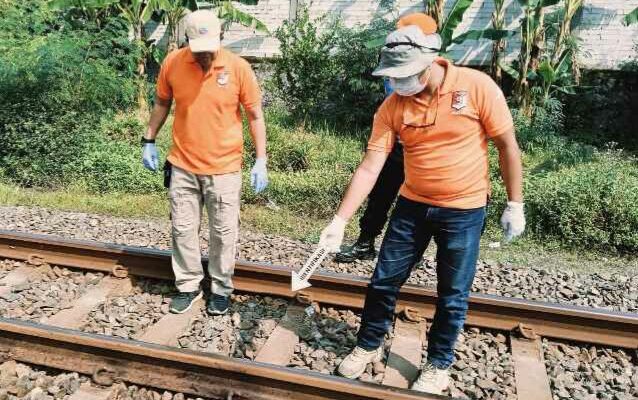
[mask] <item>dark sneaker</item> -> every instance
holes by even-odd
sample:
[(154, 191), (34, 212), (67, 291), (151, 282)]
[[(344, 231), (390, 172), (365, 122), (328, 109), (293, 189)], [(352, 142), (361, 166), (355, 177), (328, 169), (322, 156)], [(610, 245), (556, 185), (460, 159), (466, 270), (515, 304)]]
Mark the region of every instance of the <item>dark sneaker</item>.
[(373, 260), (376, 256), (376, 251), (374, 245), (374, 239), (370, 240), (357, 240), (353, 245), (349, 247), (345, 250), (336, 254), (335, 259), (336, 262), (345, 263), (351, 263), (357, 260)]
[(229, 307), (230, 297), (227, 297), (219, 295), (212, 294), (209, 298), (207, 302), (207, 312), (211, 315), (222, 315), (227, 312)]
[(202, 298), (202, 291), (195, 291), (193, 292), (180, 292), (172, 298), (169, 308), (170, 313), (179, 314), (184, 313), (189, 310), (196, 301)]

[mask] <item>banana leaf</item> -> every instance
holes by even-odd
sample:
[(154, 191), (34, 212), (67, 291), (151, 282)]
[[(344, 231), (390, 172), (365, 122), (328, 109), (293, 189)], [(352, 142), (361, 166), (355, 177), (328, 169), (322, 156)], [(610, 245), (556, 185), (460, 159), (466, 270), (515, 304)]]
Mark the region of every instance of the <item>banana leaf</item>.
[(638, 8), (635, 8), (635, 9), (625, 16), (623, 21), (624, 25), (628, 26), (635, 23), (638, 23)]
[(452, 41), (452, 43), (458, 44), (462, 43), (467, 40), (475, 40), (484, 39), (497, 40), (505, 38), (511, 36), (515, 33), (514, 31), (494, 29), (490, 29), (478, 30), (471, 30), (464, 33), (456, 37)]
[(225, 21), (238, 23), (242, 25), (265, 33), (269, 33), (267, 26), (257, 18), (236, 8), (231, 1), (224, 1), (218, 9), (218, 16)]
[(565, 94), (572, 95), (578, 94), (577, 93), (575, 89), (580, 87), (577, 85), (570, 85), (568, 86), (552, 86), (555, 90)]
[[(503, 60), (499, 60), (499, 65), (503, 71), (509, 75), (511, 77), (516, 80), (518, 79), (520, 75), (518, 71), (509, 64), (506, 64)], [(538, 78), (538, 74), (537, 74), (533, 71), (528, 71), (527, 78), (530, 81), (534, 81)]]
[(538, 67), (537, 71), (546, 83), (551, 83), (555, 82), (556, 78), (556, 72), (549, 61), (548, 60), (544, 60)]
[(515, 80), (519, 79), (520, 75), (518, 71), (509, 64), (505, 63), (503, 60), (499, 60), (499, 65), (504, 72), (511, 76)]
[(451, 9), (440, 30), (440, 34), (443, 42), (442, 50), (446, 49), (452, 41), (454, 31), (458, 26), (461, 22), (464, 14), (467, 10), (472, 4), (474, 0), (456, 0)]
[(521, 7), (525, 9), (525, 8), (534, 9), (538, 7), (546, 7), (558, 4), (560, 0), (518, 0), (519, 3)]

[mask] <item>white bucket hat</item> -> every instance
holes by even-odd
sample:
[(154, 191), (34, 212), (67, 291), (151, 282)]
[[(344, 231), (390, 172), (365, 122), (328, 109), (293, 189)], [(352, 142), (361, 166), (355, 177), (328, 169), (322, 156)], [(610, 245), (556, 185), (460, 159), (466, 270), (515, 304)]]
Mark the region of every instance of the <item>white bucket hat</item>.
[(379, 64), (372, 74), (375, 76), (385, 76), (393, 78), (405, 78), (416, 74), (422, 71), (432, 62), (433, 56), (437, 55), (442, 43), (440, 35), (436, 33), (426, 35), (418, 26), (411, 25), (396, 30), (390, 33), (387, 37), (384, 45), (381, 50)]

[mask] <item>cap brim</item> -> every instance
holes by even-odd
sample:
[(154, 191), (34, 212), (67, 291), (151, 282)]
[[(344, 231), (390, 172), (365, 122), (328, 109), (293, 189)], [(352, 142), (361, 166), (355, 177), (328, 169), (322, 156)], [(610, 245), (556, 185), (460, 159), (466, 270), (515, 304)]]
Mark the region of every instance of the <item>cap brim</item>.
[(196, 39), (189, 40), (189, 46), (192, 52), (213, 52), (218, 50), (221, 46), (221, 41), (218, 33), (217, 35), (208, 35), (200, 37)]
[(432, 60), (430, 56), (423, 54), (423, 56), (411, 62), (400, 65), (387, 66), (382, 62), (372, 73), (373, 76), (384, 76), (394, 78), (403, 78), (411, 76), (423, 71), (428, 65), (428, 61)]

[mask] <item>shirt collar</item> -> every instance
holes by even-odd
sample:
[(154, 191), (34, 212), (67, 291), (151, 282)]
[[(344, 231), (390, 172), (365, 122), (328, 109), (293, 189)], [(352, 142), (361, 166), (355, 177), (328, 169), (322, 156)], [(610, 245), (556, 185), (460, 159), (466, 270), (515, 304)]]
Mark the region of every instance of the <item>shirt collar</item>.
[(456, 85), (458, 78), (458, 67), (454, 66), (450, 61), (442, 57), (437, 57), (435, 60), (436, 63), (440, 65), (446, 69), (446, 73), (443, 84), (440, 89), (440, 94), (445, 94), (453, 91)]

